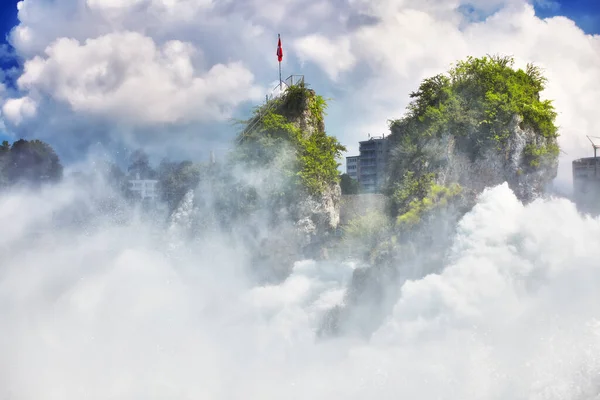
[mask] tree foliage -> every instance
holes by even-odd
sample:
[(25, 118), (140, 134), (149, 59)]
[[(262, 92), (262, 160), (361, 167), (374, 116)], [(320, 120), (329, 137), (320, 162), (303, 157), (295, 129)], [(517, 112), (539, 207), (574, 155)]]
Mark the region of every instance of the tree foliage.
[[(488, 56), (480, 58), (469, 57), (464, 61), (460, 61), (446, 74), (440, 74), (424, 80), (417, 91), (410, 94), (412, 99), (405, 119), (411, 119), (417, 122), (420, 135), (439, 136), (446, 132), (459, 136), (463, 136), (476, 132), (484, 139), (493, 139), (502, 143), (508, 138), (512, 120), (516, 114), (522, 118), (522, 128), (529, 127), (542, 136), (549, 138), (556, 137), (558, 129), (554, 123), (556, 114), (551, 100), (540, 100), (540, 93), (545, 89), (546, 79), (538, 67), (528, 63), (526, 70), (513, 69), (514, 61), (512, 57)], [(405, 121), (399, 120), (393, 124), (400, 124)]]
[(359, 192), (359, 185), (358, 181), (352, 178), (347, 174), (341, 174), (340, 179), (340, 183), (341, 191), (343, 195), (356, 194), (360, 193)]
[(402, 179), (394, 184), (390, 200), (391, 214), (397, 216), (396, 221), (397, 228), (408, 229), (418, 224), (423, 216), (436, 208), (446, 206), (448, 202), (461, 193), (461, 188), (457, 183), (448, 187), (435, 184), (435, 173), (427, 173), (419, 175), (412, 171), (407, 171), (402, 177)]
[(280, 149), (290, 149), (292, 156), (282, 167), (283, 172), (293, 181), (294, 186), (303, 188), (311, 194), (319, 195), (330, 185), (339, 182), (338, 159), (345, 149), (336, 138), (326, 134), (323, 121), (327, 104), (325, 99), (307, 88), (303, 83), (290, 86), (282, 97), (274, 99), (256, 109), (252, 118), (243, 122), (245, 127), (239, 139), (238, 158), (250, 166), (267, 166), (281, 156)]
[(113, 188), (127, 199), (135, 202), (139, 201), (139, 197), (132, 191), (130, 181), (138, 179), (147, 180), (156, 180), (159, 200), (165, 203), (171, 211), (177, 207), (187, 192), (196, 189), (203, 177), (203, 173), (208, 167), (204, 165), (187, 160), (181, 161), (170, 161), (165, 157), (156, 168), (153, 167), (146, 152), (142, 149), (137, 149), (131, 155), (126, 169), (127, 173), (123, 172), (116, 164), (107, 162), (102, 165), (102, 171)]
[(171, 210), (175, 208), (181, 201), (187, 192), (196, 188), (200, 181), (202, 173), (202, 167), (188, 160), (177, 162), (172, 162), (165, 159), (160, 164), (158, 168), (158, 188), (162, 201), (166, 202)]
[(541, 100), (540, 94), (545, 88), (546, 80), (538, 67), (529, 64), (526, 69), (514, 69), (514, 59), (510, 57), (487, 56), (480, 58), (470, 57), (457, 63), (447, 74), (440, 74), (423, 80), (418, 89), (410, 94), (412, 100), (404, 117), (390, 123), (392, 148), (389, 174), (391, 178), (387, 193), (391, 196), (392, 214), (396, 217), (404, 216), (403, 221), (411, 221), (413, 216), (429, 208), (427, 202), (443, 199), (445, 195), (453, 196), (456, 192), (455, 188), (436, 188), (434, 182), (440, 166), (446, 161), (443, 155), (446, 150), (438, 139), (446, 133), (455, 137), (474, 160), (486, 142), (492, 143), (499, 149), (503, 149), (510, 135), (514, 133), (515, 121), (520, 121), (520, 129), (531, 129), (542, 139), (528, 144), (524, 152), (526, 161), (531, 168), (540, 166), (540, 159), (545, 155), (557, 156), (559, 150), (554, 139), (559, 135), (555, 122), (556, 113), (550, 100)]
[(0, 189), (8, 185), (8, 179), (6, 175), (5, 168), (9, 164), (10, 158), (10, 149), (11, 147), (8, 141), (3, 141), (0, 147)]
[(63, 167), (58, 156), (50, 145), (40, 140), (27, 140), (21, 139), (16, 141), (11, 145), (5, 140), (0, 147), (0, 185), (5, 186), (21, 183), (37, 185), (45, 183), (50, 183), (59, 181), (62, 177), (63, 173)]
[(383, 212), (379, 210), (372, 210), (363, 215), (354, 218), (344, 227), (343, 236), (344, 245), (348, 248), (350, 253), (359, 256), (365, 260), (370, 259), (374, 256), (374, 251), (378, 248), (380, 244), (385, 242), (389, 239), (392, 225), (388, 216)]
[(134, 179), (139, 175), (139, 179), (156, 179), (156, 171), (151, 167), (147, 153), (142, 149), (136, 149), (130, 156), (130, 163), (128, 167), (128, 173), (131, 178)]

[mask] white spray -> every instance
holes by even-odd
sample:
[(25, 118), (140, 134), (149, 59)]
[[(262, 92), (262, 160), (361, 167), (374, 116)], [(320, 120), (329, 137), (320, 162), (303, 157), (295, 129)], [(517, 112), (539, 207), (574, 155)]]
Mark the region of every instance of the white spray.
[(136, 399), (402, 399), (594, 399), (599, 394), (600, 352), (600, 246), (600, 220), (580, 216), (572, 203), (563, 199), (540, 200), (524, 207), (504, 184), (483, 193), (476, 207), (461, 220), (449, 261), (442, 272), (404, 283), (392, 314), (368, 340), (341, 337), (318, 340), (315, 333), (325, 312), (342, 301), (354, 264), (298, 260), (292, 274), (281, 285), (253, 286), (247, 276), (245, 252), (223, 234), (200, 240), (178, 239), (176, 229), (158, 237), (152, 225), (140, 221), (121, 224), (104, 221), (93, 228), (72, 226), (52, 230), (48, 222), (58, 212), (87, 196), (67, 181), (42, 193), (9, 193), (0, 198), (0, 249), (0, 398), (25, 400)]

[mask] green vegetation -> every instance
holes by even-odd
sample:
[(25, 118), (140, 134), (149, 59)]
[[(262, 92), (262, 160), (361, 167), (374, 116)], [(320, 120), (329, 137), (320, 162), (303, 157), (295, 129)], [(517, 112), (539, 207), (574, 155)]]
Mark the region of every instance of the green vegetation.
[[(515, 115), (522, 118), (521, 128), (529, 127), (544, 137), (553, 138), (557, 136), (557, 128), (554, 123), (556, 115), (551, 100), (540, 100), (540, 92), (544, 89), (546, 81), (538, 67), (529, 64), (525, 70), (513, 70), (514, 58), (494, 56), (478, 58), (469, 57), (466, 61), (461, 61), (446, 74), (441, 74), (424, 80), (417, 91), (409, 95), (414, 99), (408, 108), (408, 114), (405, 119), (415, 120), (422, 135), (438, 137), (447, 132), (457, 136), (463, 136), (475, 133), (483, 139), (492, 139), (502, 145), (511, 133), (511, 124)], [(393, 121), (400, 124), (407, 121)]]
[(203, 163), (195, 163), (189, 160), (174, 161), (164, 158), (156, 168), (151, 165), (148, 154), (142, 149), (137, 149), (128, 156), (128, 164), (124, 172), (118, 165), (108, 162), (101, 164), (100, 169), (106, 177), (109, 185), (118, 193), (122, 194), (124, 198), (134, 203), (140, 201), (139, 192), (132, 191), (130, 181), (138, 179), (147, 180), (157, 180), (157, 189), (161, 201), (165, 203), (171, 212), (175, 209), (188, 191), (196, 189), (201, 180), (206, 179), (205, 172), (211, 167)]
[(434, 174), (430, 173), (415, 177), (414, 172), (409, 171), (404, 174), (403, 178), (400, 182), (396, 183), (391, 198), (392, 214), (397, 215), (396, 222), (396, 226), (403, 229), (411, 228), (417, 225), (425, 214), (439, 207), (445, 207), (449, 201), (461, 194), (462, 188), (457, 183), (448, 187), (436, 184), (434, 180)]
[(378, 210), (372, 210), (365, 214), (352, 219), (344, 228), (343, 234), (345, 247), (353, 254), (360, 256), (364, 259), (370, 259), (375, 255), (375, 251), (382, 243), (386, 243), (388, 239), (392, 225), (388, 216), (384, 213)]
[(403, 118), (390, 122), (392, 155), (389, 172), (392, 178), (386, 192), (391, 198), (391, 214), (402, 225), (413, 225), (420, 220), (420, 215), (461, 194), (460, 186), (442, 187), (435, 184), (438, 172), (442, 169), (447, 161), (444, 155), (448, 148), (440, 140), (446, 133), (454, 138), (455, 143), (473, 159), (478, 157), (483, 147), (491, 144), (499, 151), (506, 150), (507, 139), (513, 134), (516, 122), (523, 129), (530, 128), (538, 135), (531, 143), (527, 143), (524, 153), (524, 164), (532, 169), (541, 167), (545, 159), (556, 159), (559, 149), (556, 140), (559, 131), (554, 123), (556, 115), (551, 100), (540, 100), (540, 93), (544, 88), (546, 81), (538, 68), (530, 64), (525, 70), (512, 68), (515, 62), (512, 57), (495, 57), (470, 58), (459, 62), (446, 74), (440, 74), (424, 80), (417, 91), (410, 94), (412, 99)]
[(136, 149), (129, 157), (130, 163), (127, 169), (131, 179), (136, 179), (139, 175), (139, 179), (156, 179), (156, 172), (150, 165), (149, 158), (145, 151), (141, 149)]
[(360, 189), (358, 181), (350, 177), (348, 174), (345, 173), (340, 175), (340, 186), (342, 194), (343, 195), (354, 194), (358, 194)]
[(29, 141), (22, 139), (16, 141), (11, 145), (5, 140), (0, 147), (0, 187), (6, 187), (15, 184), (25, 183), (35, 185), (59, 181), (62, 177), (63, 173), (63, 168), (57, 155), (51, 146), (44, 142), (39, 140), (33, 140)]
[[(404, 117), (390, 122), (390, 158), (388, 164), (389, 181), (384, 191), (388, 198), (387, 220), (380, 215), (369, 215), (351, 222), (344, 234), (345, 241), (352, 244), (370, 260), (390, 259), (407, 252), (418, 239), (428, 244), (429, 237), (436, 234), (426, 228), (430, 217), (452, 204), (458, 207), (458, 212), (465, 210), (474, 191), (469, 185), (468, 179), (454, 182), (462, 173), (453, 169), (461, 165), (450, 166), (454, 152), (459, 157), (466, 155), (473, 161), (482, 155), (484, 150), (495, 149), (503, 158), (509, 155), (508, 141), (515, 132), (516, 127), (533, 131), (536, 136), (527, 135), (521, 168), (516, 174), (527, 173), (528, 169), (545, 168), (547, 162), (555, 160), (559, 151), (556, 141), (558, 130), (555, 124), (556, 113), (550, 100), (541, 100), (540, 95), (547, 83), (539, 68), (529, 64), (525, 69), (513, 69), (514, 61), (511, 57), (490, 56), (479, 58), (470, 57), (454, 65), (449, 71), (423, 80), (417, 91), (410, 94), (411, 100)], [(376, 230), (371, 224), (370, 219), (382, 228)], [(361, 240), (366, 243), (366, 248), (357, 245)], [(372, 235), (376, 237), (375, 241), (366, 238)]]
[(345, 149), (335, 138), (326, 134), (323, 119), (328, 102), (301, 83), (289, 87), (282, 97), (271, 100), (255, 110), (253, 117), (247, 121), (242, 121), (245, 127), (239, 138), (240, 145), (237, 150), (236, 158), (251, 166), (266, 166), (273, 163), (280, 154), (279, 150), (290, 148), (294, 155), (288, 162), (281, 166), (284, 174), (293, 180), (295, 186), (303, 188), (310, 194), (317, 195), (322, 193), (332, 184), (339, 182), (339, 176), (337, 159)]
[(162, 201), (166, 202), (170, 210), (173, 210), (181, 201), (187, 192), (196, 188), (201, 180), (202, 168), (199, 164), (195, 164), (188, 160), (180, 162), (171, 162), (167, 160), (163, 160), (158, 167), (158, 189), (160, 193)]
[(445, 207), (451, 199), (457, 196), (461, 193), (461, 189), (460, 185), (455, 184), (450, 187), (443, 186), (432, 183), (425, 197), (421, 198), (416, 198), (411, 201), (405, 209), (403, 214), (399, 215), (397, 219), (397, 224), (401, 226), (406, 226), (411, 227), (419, 223), (425, 214), (439, 207)]
[(8, 183), (8, 179), (5, 171), (6, 167), (9, 163), (10, 159), (10, 145), (8, 141), (3, 141), (0, 147), (0, 188), (6, 187)]
[(526, 159), (527, 164), (532, 168), (536, 168), (540, 166), (542, 160), (546, 157), (555, 158), (553, 157), (558, 157), (560, 151), (559, 146), (555, 143), (546, 143), (546, 144), (539, 146), (532, 144), (528, 144), (525, 148), (524, 152)]

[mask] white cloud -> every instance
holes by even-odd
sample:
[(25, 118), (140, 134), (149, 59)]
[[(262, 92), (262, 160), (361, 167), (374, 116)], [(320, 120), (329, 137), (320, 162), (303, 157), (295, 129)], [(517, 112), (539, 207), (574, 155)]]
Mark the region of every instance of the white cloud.
[(532, 2), (538, 6), (538, 7), (547, 9), (557, 12), (560, 8), (560, 4), (558, 1), (552, 0), (535, 0)]
[(112, 20), (117, 20), (139, 12), (143, 10), (150, 15), (159, 18), (166, 18), (183, 21), (190, 20), (200, 11), (208, 9), (213, 5), (214, 0), (116, 0), (86, 0), (86, 4), (91, 10), (99, 12), (103, 16)]
[(195, 49), (193, 45), (175, 40), (158, 47), (152, 39), (135, 32), (125, 32), (105, 35), (82, 43), (72, 39), (59, 39), (46, 49), (45, 57), (37, 56), (26, 63), (24, 72), (17, 82), (22, 90), (42, 93), (53, 99), (66, 103), (77, 112), (86, 112), (138, 123), (159, 123), (186, 122), (190, 120), (219, 119), (229, 116), (229, 109), (246, 100), (259, 98), (263, 92), (253, 85), (253, 74), (239, 62), (215, 65), (203, 73), (198, 72), (193, 65)]
[(2, 108), (3, 114), (9, 121), (16, 125), (20, 125), (24, 119), (34, 117), (36, 113), (37, 106), (34, 100), (28, 97), (24, 97), (16, 99), (10, 99), (6, 101)]
[(350, 40), (346, 37), (332, 40), (317, 34), (302, 37), (293, 44), (301, 60), (312, 61), (325, 71), (331, 80), (336, 80), (340, 73), (347, 71), (355, 65), (356, 59), (352, 53), (350, 47)]

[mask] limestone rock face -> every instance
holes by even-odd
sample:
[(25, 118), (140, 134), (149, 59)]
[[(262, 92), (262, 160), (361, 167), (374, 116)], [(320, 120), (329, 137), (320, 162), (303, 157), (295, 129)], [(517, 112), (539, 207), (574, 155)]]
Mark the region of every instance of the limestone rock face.
[[(320, 196), (310, 195), (307, 194), (297, 198), (292, 206), (292, 213), (295, 217), (295, 224), (298, 228), (301, 235), (321, 235), (339, 226), (340, 213), (341, 189), (339, 183), (328, 185)], [(300, 128), (304, 137), (309, 137), (317, 132), (324, 132), (325, 129), (322, 117), (317, 120), (310, 109), (309, 99), (316, 94), (313, 90), (307, 89), (308, 96), (305, 97), (303, 102), (300, 106), (300, 110), (296, 115), (288, 116), (288, 120), (297, 127)]]
[(327, 231), (334, 229), (339, 225), (340, 217), (340, 211), (341, 189), (338, 183), (330, 186), (319, 196), (308, 196), (298, 199), (298, 203), (295, 207), (298, 228), (305, 234), (321, 234)]
[[(440, 272), (445, 267), (447, 249), (451, 246), (457, 221), (476, 204), (477, 197), (486, 188), (506, 183), (521, 201), (529, 202), (542, 195), (557, 173), (558, 156), (550, 154), (537, 160), (540, 164), (533, 166), (527, 148), (539, 149), (558, 144), (556, 138), (546, 138), (529, 129), (521, 129), (521, 119), (515, 116), (510, 127), (510, 135), (502, 147), (494, 140), (479, 140), (477, 133), (461, 136), (445, 134), (440, 138), (419, 138), (418, 146), (425, 156), (425, 171), (436, 173), (435, 184), (448, 187), (458, 183), (462, 189), (461, 194), (452, 203), (424, 215), (418, 224), (395, 243), (389, 242), (374, 250), (375, 258), (354, 271), (344, 304), (331, 311), (322, 322), (320, 334), (325, 336), (340, 333), (368, 336), (381, 324), (393, 308), (403, 283), (408, 279), (419, 279), (428, 274)], [(414, 165), (408, 162), (397, 172), (401, 174), (411, 170)], [(396, 153), (410, 157), (409, 151), (400, 151)]]
[[(230, 165), (218, 167), (218, 176), (212, 174), (208, 182), (204, 182), (192, 197), (186, 197), (173, 216), (173, 224), (183, 231), (205, 232), (209, 230), (226, 231), (244, 244), (250, 261), (261, 280), (284, 279), (291, 270), (295, 261), (321, 254), (324, 242), (339, 225), (340, 215), (341, 187), (338, 183), (324, 183), (324, 189), (318, 194), (312, 194), (292, 180), (297, 176), (300, 157), (307, 152), (299, 144), (295, 130), (285, 132), (290, 124), (300, 131), (303, 138), (307, 139), (316, 134), (324, 135), (325, 129), (322, 116), (318, 110), (315, 91), (296, 87), (293, 98), (274, 99), (258, 112), (249, 126), (261, 127), (261, 121), (268, 120), (272, 124), (246, 133), (247, 145), (240, 140), (238, 149), (245, 158), (238, 159)], [(280, 122), (282, 116), (284, 120), (284, 128), (272, 126)], [(196, 219), (192, 223), (186, 219)]]
[[(292, 114), (287, 114), (286, 116), (290, 122), (303, 131), (303, 137), (309, 137), (319, 131), (323, 132), (325, 129), (324, 123), (322, 117), (318, 120), (315, 119), (313, 113), (310, 108), (310, 99), (317, 95), (313, 89), (306, 89), (307, 96), (303, 98), (302, 102), (298, 107), (298, 111)], [(283, 112), (281, 113), (285, 114), (287, 113)]]
[(440, 151), (444, 154), (437, 180), (439, 184), (447, 185), (458, 182), (466, 191), (465, 195), (475, 196), (487, 187), (498, 185), (506, 182), (520, 200), (527, 202), (531, 201), (543, 194), (548, 184), (556, 177), (558, 168), (558, 158), (549, 156), (541, 159), (539, 167), (533, 168), (526, 153), (527, 146), (532, 144), (536, 148), (557, 143), (557, 138), (545, 138), (529, 128), (524, 129), (520, 128), (521, 120), (515, 115), (510, 128), (512, 133), (501, 150), (495, 141), (488, 140), (475, 149), (474, 145), (476, 134), (464, 137), (456, 137), (448, 134), (430, 145), (432, 153)]

